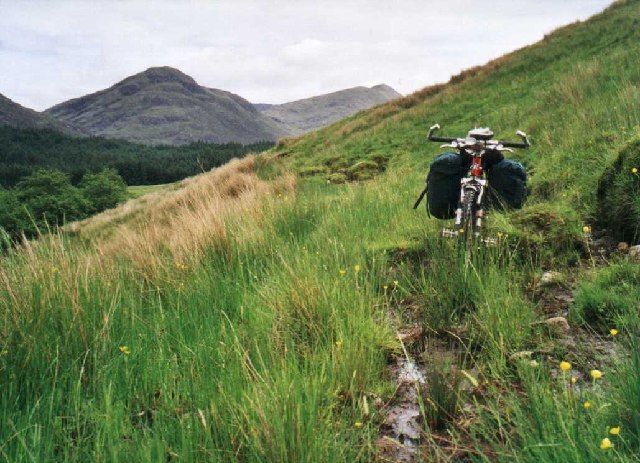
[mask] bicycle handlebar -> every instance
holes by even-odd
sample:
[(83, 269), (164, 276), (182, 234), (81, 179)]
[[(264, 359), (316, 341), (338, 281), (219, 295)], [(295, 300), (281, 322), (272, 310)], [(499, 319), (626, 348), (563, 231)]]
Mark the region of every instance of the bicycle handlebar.
[[(524, 141), (520, 142), (506, 141), (498, 140), (497, 144), (501, 145), (506, 148), (521, 148), (526, 149), (530, 147), (530, 143), (528, 138), (526, 134), (520, 130), (516, 134)], [(440, 142), (451, 143), (457, 141), (464, 139), (445, 137), (439, 137), (433, 136), (434, 132), (440, 129), (439, 124), (436, 124), (429, 128), (428, 140), (436, 142)]]

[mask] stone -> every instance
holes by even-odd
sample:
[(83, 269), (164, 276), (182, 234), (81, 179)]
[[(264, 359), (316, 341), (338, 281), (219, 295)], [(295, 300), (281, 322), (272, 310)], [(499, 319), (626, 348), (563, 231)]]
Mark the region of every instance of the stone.
[(617, 250), (622, 253), (627, 253), (629, 250), (629, 244), (626, 242), (619, 242), (617, 246)]
[(628, 251), (628, 255), (631, 260), (635, 262), (640, 262), (640, 245), (637, 245), (629, 247)]
[(545, 324), (549, 326), (553, 329), (562, 332), (568, 332), (570, 329), (569, 323), (565, 317), (553, 317), (544, 321), (544, 325)]
[(558, 282), (562, 280), (562, 275), (560, 272), (552, 271), (548, 271), (544, 273), (540, 279), (540, 285), (543, 286), (548, 286)]

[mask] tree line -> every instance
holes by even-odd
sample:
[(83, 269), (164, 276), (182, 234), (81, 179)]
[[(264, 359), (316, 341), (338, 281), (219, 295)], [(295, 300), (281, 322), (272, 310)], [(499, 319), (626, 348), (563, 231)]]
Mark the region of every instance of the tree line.
[(69, 174), (56, 170), (40, 169), (30, 175), (23, 178), (11, 189), (0, 188), (0, 249), (8, 247), (23, 235), (29, 238), (68, 222), (82, 219), (94, 214), (113, 207), (128, 197), (127, 185), (115, 169), (106, 168), (97, 173), (86, 173), (76, 187), (72, 184)]
[(121, 140), (115, 140), (98, 137), (75, 138), (49, 129), (18, 129), (5, 126), (0, 128), (0, 186), (9, 187), (15, 186), (23, 178), (32, 174), (41, 168), (55, 169), (68, 173), (72, 185), (77, 185), (87, 172), (97, 172), (106, 167), (115, 169), (128, 185), (144, 185), (174, 182), (221, 165), (236, 157), (241, 157), (250, 152), (263, 151), (273, 146), (273, 142), (265, 142), (248, 145), (242, 145), (237, 143), (215, 144), (200, 142), (179, 146), (148, 146)]

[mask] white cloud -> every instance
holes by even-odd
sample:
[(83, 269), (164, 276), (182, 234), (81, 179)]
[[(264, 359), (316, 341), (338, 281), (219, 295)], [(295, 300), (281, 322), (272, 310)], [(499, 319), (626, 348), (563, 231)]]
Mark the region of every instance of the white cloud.
[(595, 13), (608, 4), (608, 0), (497, 0), (493, 2), (479, 2), (471, 0), (401, 0), (313, 1), (257, 0), (121, 1), (99, 0), (89, 2), (0, 0), (0, 92), (26, 106), (43, 109), (59, 102), (107, 87), (127, 76), (152, 66), (167, 65), (181, 69), (203, 85), (233, 91), (254, 102), (283, 102), (343, 88), (385, 82), (405, 94), (446, 78), (452, 74), (539, 39), (554, 27)]

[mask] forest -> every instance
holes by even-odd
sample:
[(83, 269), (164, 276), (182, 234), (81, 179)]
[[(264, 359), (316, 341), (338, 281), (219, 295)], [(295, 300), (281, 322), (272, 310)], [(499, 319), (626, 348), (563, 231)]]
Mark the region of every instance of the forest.
[(242, 145), (237, 143), (215, 144), (200, 142), (179, 146), (150, 146), (100, 137), (75, 138), (49, 129), (20, 129), (4, 126), (0, 128), (0, 186), (11, 187), (15, 185), (23, 178), (42, 168), (59, 170), (68, 174), (72, 184), (77, 185), (86, 172), (97, 172), (105, 168), (115, 169), (128, 185), (146, 185), (175, 182), (184, 178), (219, 166), (236, 157), (240, 158), (250, 152), (260, 152), (273, 146), (272, 142), (263, 142), (249, 145)]

